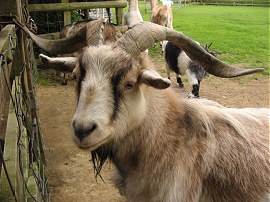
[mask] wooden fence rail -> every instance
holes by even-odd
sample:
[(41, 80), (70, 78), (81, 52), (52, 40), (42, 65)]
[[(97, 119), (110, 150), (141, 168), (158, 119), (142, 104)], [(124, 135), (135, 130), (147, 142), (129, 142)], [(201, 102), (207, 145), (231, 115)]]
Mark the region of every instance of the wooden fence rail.
[[(127, 1), (105, 1), (101, 2), (86, 2), (66, 3), (61, 3), (41, 4), (29, 4), (28, 7), (30, 12), (45, 11), (70, 11), (80, 9), (104, 8), (115, 8), (116, 12), (116, 21), (118, 25), (123, 25), (123, 8), (127, 7)], [(66, 13), (65, 16), (65, 25), (70, 23), (70, 13)], [(68, 0), (62, 0), (62, 2), (66, 2)]]
[(86, 2), (66, 3), (61, 3), (41, 4), (29, 4), (28, 7), (30, 12), (33, 11), (64, 11), (80, 9), (102, 8), (125, 8), (127, 5), (127, 1), (105, 1), (103, 2)]

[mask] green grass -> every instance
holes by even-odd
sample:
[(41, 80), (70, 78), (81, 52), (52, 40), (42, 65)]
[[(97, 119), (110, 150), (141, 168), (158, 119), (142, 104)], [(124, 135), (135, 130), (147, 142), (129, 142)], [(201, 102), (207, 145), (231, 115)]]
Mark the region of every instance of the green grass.
[[(179, 9), (175, 4), (173, 10), (173, 15), (174, 19), (173, 24), (175, 30), (180, 31), (202, 44), (214, 42), (210, 50), (218, 51), (222, 53), (219, 58), (231, 64), (239, 64), (247, 68), (262, 67), (266, 69), (265, 74), (270, 74), (269, 62), (269, 8), (261, 7), (241, 7), (219, 6), (197, 6), (193, 5), (183, 6)], [(145, 13), (145, 7), (142, 2), (140, 5), (140, 10), (143, 16), (144, 21), (150, 21), (150, 13)], [(154, 49), (150, 49), (150, 55), (159, 57), (160, 51)]]
[(56, 81), (51, 78), (46, 74), (37, 74), (34, 78), (34, 82), (37, 84), (47, 86), (53, 86), (59, 84)]

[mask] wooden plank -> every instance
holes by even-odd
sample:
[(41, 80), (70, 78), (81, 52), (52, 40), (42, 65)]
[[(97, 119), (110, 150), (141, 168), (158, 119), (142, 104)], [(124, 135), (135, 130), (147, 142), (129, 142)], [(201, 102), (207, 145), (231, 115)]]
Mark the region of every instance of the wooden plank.
[[(69, 11), (64, 11), (64, 25), (67, 25), (71, 23), (71, 12)], [(61, 0), (61, 3), (69, 3), (69, 0)]]
[(101, 8), (123, 8), (127, 7), (127, 1), (106, 1), (104, 2), (85, 2), (67, 3), (69, 4), (64, 3), (60, 3), (42, 4), (29, 4), (28, 7), (30, 12), (35, 11), (67, 11), (79, 9)]
[[(8, 172), (8, 174), (12, 184), (14, 190), (16, 190), (17, 172), (17, 150), (17, 130), (18, 126), (17, 122), (14, 108), (9, 111), (9, 113), (7, 127), (6, 138), (5, 140), (4, 159)], [(6, 201), (4, 202), (15, 201), (14, 197), (9, 185), (8, 179), (5, 173), (4, 169), (1, 170), (0, 189), (0, 201)]]
[[(38, 189), (34, 176), (30, 176), (28, 180), (27, 185), (28, 189), (32, 195), (36, 198), (38, 198), (38, 193), (39, 193)], [(28, 192), (27, 195), (27, 202), (34, 202), (34, 201), (30, 195), (29, 194)]]
[[(17, 199), (17, 201), (24, 201), (24, 196), (26, 195), (26, 191), (24, 187), (24, 180), (28, 178), (28, 151), (24, 146), (28, 145), (27, 131), (22, 122), (22, 118), (20, 117), (17, 119), (15, 112), (15, 109), (21, 110), (21, 107), (14, 107), (12, 102), (10, 102), (9, 113), (8, 118), (7, 129), (5, 137), (4, 156), (4, 160), (8, 171), (8, 175), (10, 179), (11, 183)], [(14, 201), (14, 196), (4, 169), (3, 168), (1, 172), (0, 191), (0, 201)], [(23, 99), (17, 96), (22, 96), (22, 89), (17, 89), (13, 88), (12, 90), (13, 100), (17, 99), (16, 103), (20, 104), (19, 100)], [(18, 139), (19, 127), (22, 131), (21, 136), (21, 143), (24, 145), (21, 145), (21, 166), (19, 159), (20, 155), (18, 147)], [(16, 82), (16, 86), (19, 86), (20, 78), (16, 76), (14, 82)], [(19, 95), (15, 96), (16, 91), (19, 91)], [(22, 114), (22, 112), (18, 110), (18, 114)], [(21, 167), (24, 170), (21, 173)], [(20, 124), (18, 126), (18, 120)]]
[(0, 35), (0, 50), (1, 54), (8, 46), (9, 42), (9, 36), (14, 33), (14, 31), (15, 25), (7, 25), (1, 30)]
[(71, 15), (70, 11), (64, 11), (64, 26), (70, 24), (71, 22)]
[(115, 8), (116, 12), (116, 15), (117, 25), (123, 26), (124, 24), (124, 18), (123, 20), (124, 17), (123, 12), (123, 8)]
[[(11, 82), (13, 75), (10, 73), (12, 73), (11, 68), (11, 63), (8, 64), (7, 59), (8, 58), (13, 59), (13, 55), (11, 51), (7, 52), (6, 52), (3, 59), (5, 64), (0, 66), (0, 139), (5, 140), (6, 128), (9, 105), (9, 101), (10, 97), (8, 88), (12, 89), (11, 88)], [(7, 25), (1, 30), (0, 35), (0, 53), (4, 53), (9, 47), (9, 43), (10, 35), (14, 35), (15, 30), (15, 26), (13, 25)], [(6, 78), (8, 83), (7, 85), (6, 83)]]

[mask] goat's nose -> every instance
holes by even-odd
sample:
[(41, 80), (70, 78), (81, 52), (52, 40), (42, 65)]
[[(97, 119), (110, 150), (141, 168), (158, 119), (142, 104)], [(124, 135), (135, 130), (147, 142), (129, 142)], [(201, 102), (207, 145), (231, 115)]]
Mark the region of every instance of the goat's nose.
[(97, 127), (97, 124), (95, 123), (90, 123), (86, 125), (88, 126), (83, 126), (79, 124), (76, 123), (76, 121), (73, 121), (73, 126), (74, 132), (77, 138), (81, 141), (86, 137), (92, 133)]

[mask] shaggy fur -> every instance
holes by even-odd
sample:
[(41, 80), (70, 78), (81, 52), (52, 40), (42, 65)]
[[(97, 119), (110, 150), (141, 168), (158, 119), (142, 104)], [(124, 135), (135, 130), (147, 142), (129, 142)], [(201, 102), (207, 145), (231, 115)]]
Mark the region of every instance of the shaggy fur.
[[(88, 48), (80, 57), (80, 66), (79, 70), (85, 72), (78, 77), (78, 102), (76, 111), (73, 118), (74, 140), (81, 147), (91, 146), (94, 165), (97, 174), (99, 174), (107, 158), (116, 166), (116, 172), (113, 177), (115, 184), (123, 195), (130, 201), (151, 202), (164, 201), (168, 202), (183, 201), (195, 201), (216, 202), (241, 201), (250, 202), (266, 200), (269, 192), (269, 171), (270, 166), (269, 157), (269, 109), (232, 109), (224, 107), (212, 101), (201, 99), (180, 99), (167, 84), (168, 80), (160, 78), (157, 73), (153, 73), (151, 64), (146, 57), (133, 58), (123, 50), (106, 46)], [(88, 134), (89, 126), (94, 124), (98, 126)], [(75, 132), (79, 129), (87, 133), (82, 135)]]

